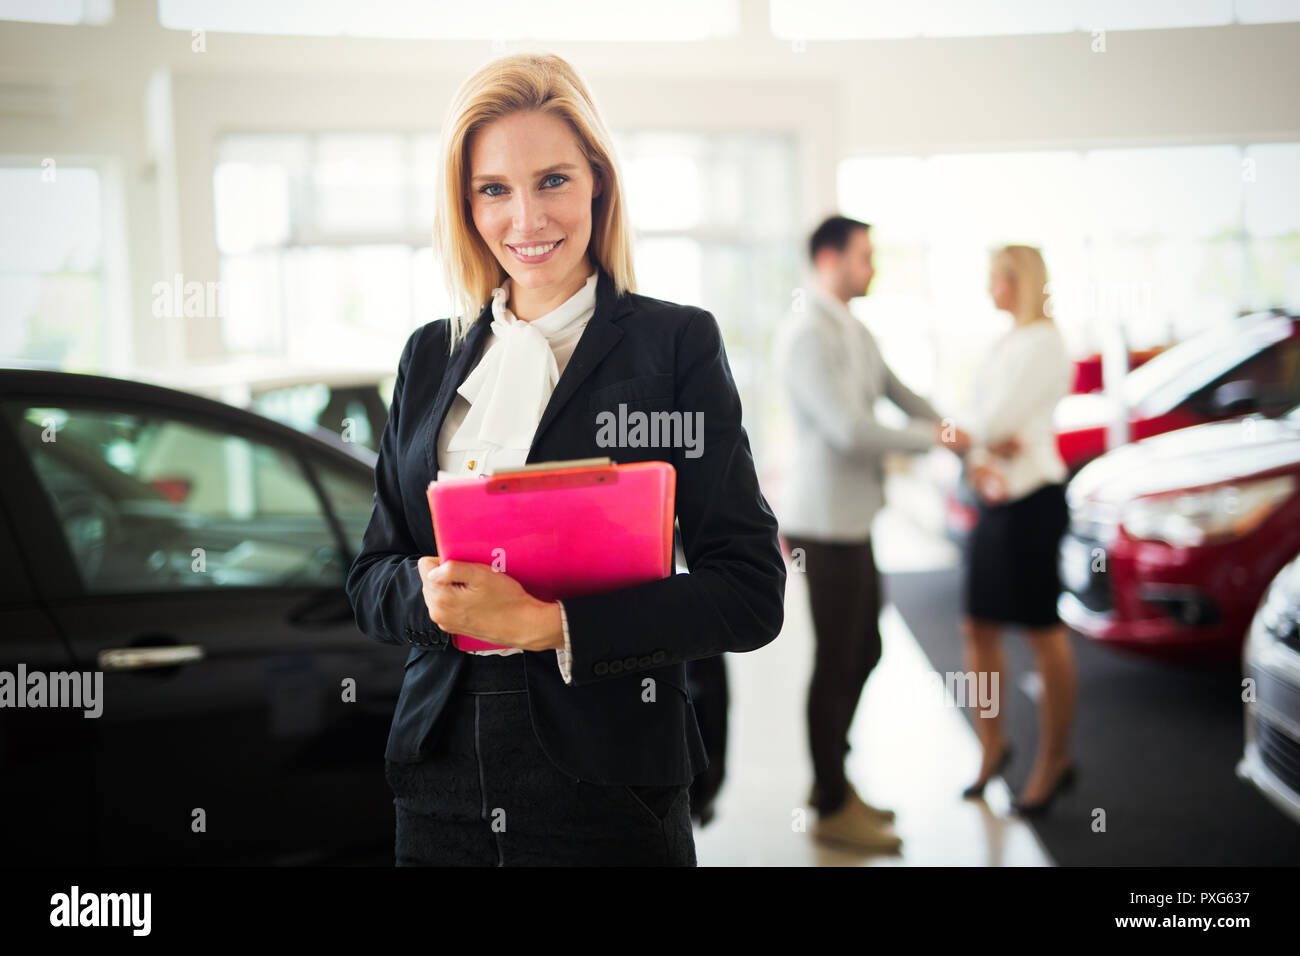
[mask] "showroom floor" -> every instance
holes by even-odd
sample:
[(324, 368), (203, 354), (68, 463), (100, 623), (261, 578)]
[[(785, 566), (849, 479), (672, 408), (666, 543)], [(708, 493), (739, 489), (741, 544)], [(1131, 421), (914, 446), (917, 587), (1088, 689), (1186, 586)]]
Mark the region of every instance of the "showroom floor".
[[(785, 866), (868, 865), (1053, 865), (1033, 829), (1007, 812), (1010, 792), (997, 778), (986, 789), (986, 801), (962, 801), (960, 791), (978, 772), (980, 748), (962, 712), (933, 691), (933, 669), (905, 620), (892, 605), (882, 611), (883, 658), (868, 681), (850, 736), (849, 775), (865, 800), (897, 811), (896, 830), (903, 840), (901, 855), (869, 855), (843, 851), (818, 844), (798, 824), (814, 819), (805, 802), (811, 781), (804, 710), (813, 646), (805, 583), (799, 573), (788, 575), (785, 628), (779, 638), (756, 653), (727, 656), (731, 698), (727, 778), (716, 804), (717, 815), (709, 825), (695, 830), (699, 865)], [(957, 555), (946, 542), (910, 522), (900, 506), (877, 521), (878, 561), (883, 571), (951, 568)]]

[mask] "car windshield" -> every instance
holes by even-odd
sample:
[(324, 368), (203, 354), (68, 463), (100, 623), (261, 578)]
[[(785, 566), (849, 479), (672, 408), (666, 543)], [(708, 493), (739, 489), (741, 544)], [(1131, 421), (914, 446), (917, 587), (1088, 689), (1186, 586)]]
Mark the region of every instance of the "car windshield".
[(1281, 316), (1269, 316), (1262, 319), (1258, 317), (1243, 319), (1207, 330), (1161, 353), (1128, 374), (1124, 379), (1123, 390), (1126, 407), (1145, 410), (1157, 414), (1172, 408), (1198, 389), (1292, 333), (1291, 319)]

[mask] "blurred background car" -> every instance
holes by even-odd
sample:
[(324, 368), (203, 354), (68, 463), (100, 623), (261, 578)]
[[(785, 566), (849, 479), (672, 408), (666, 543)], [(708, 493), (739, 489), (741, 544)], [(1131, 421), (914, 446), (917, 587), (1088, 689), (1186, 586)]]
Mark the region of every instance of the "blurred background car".
[[(1074, 365), (1075, 371), (1071, 390), (1071, 394), (1087, 394), (1101, 391), (1104, 385), (1103, 368), (1103, 356), (1099, 351), (1075, 360)], [(1139, 367), (1165, 350), (1169, 346), (1160, 346), (1144, 349), (1128, 349), (1127, 368), (1130, 371)]]
[(1109, 425), (1118, 415), (1127, 421), (1127, 441), (1136, 441), (1181, 428), (1256, 412), (1273, 417), (1300, 403), (1300, 317), (1261, 312), (1239, 318), (1235, 322), (1209, 329), (1164, 351), (1125, 376), (1117, 397), (1098, 394), (1068, 396), (1059, 403), (1055, 417), (1060, 452), (1071, 474), (1112, 447), (1108, 442)]
[(1238, 775), (1252, 784), (1277, 807), (1300, 823), (1300, 556), (1284, 567), (1272, 582), (1253, 619), (1243, 653), (1243, 674), (1254, 682), (1254, 695), (1245, 702), (1245, 743), (1243, 756), (1237, 768)]
[(0, 710), (0, 807), (8, 861), (118, 864), (323, 862), (392, 854), (392, 797), (383, 775), (382, 755), (403, 673), (404, 650), (360, 637), (342, 585), (370, 515), (373, 487), (370, 454), (340, 439), (319, 440), (252, 413), (182, 392), (117, 379), (43, 371), (0, 370), (0, 440), (12, 452), (0, 483), (0, 554), (10, 572), (0, 577), (0, 669), (52, 672), (103, 670), (102, 715), (88, 720), (79, 711)]
[(1113, 450), (1083, 468), (1068, 487), (1072, 523), (1061, 544), (1060, 557), (1063, 587), (1058, 609), (1064, 622), (1084, 636), (1113, 647), (1179, 660), (1226, 659), (1238, 655), (1250, 620), (1268, 584), (1283, 566), (1300, 552), (1300, 409), (1300, 405), (1278, 419), (1254, 416), (1178, 430)]
[(328, 433), (376, 452), (389, 411), (396, 369), (361, 366), (299, 366), (287, 368), (277, 363), (243, 361), (191, 368), (178, 375), (153, 375), (152, 382), (214, 399), (275, 419), (308, 434)]

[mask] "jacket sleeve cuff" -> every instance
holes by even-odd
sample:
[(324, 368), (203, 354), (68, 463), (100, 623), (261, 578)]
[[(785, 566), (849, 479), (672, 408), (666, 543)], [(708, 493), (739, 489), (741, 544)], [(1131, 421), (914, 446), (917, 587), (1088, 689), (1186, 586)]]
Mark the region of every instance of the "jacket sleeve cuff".
[[(443, 649), (451, 647), (450, 635), (437, 626), (430, 618), (427, 607), (421, 596), (420, 600), (411, 602), (412, 612), (409, 619), (404, 625), (404, 643), (422, 646), (431, 646)], [(418, 569), (412, 561), (417, 593), (422, 589)]]
[(556, 649), (557, 661), (563, 680), (567, 684), (571, 684), (571, 651), (569, 630), (566, 612), (562, 601), (557, 601), (560, 607), (561, 616), (564, 639), (564, 649)]

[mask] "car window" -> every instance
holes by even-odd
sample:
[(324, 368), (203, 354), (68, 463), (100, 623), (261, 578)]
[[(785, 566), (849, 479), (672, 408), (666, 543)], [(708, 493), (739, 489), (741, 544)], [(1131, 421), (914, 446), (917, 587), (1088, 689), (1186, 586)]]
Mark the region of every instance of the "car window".
[(1209, 387), (1211, 391), (1228, 386), (1243, 386), (1242, 394), (1254, 394), (1257, 410), (1266, 414), (1278, 414), (1300, 401), (1300, 335), (1266, 349), (1226, 375), (1220, 377)]
[(1153, 415), (1168, 411), (1217, 378), (1231, 373), (1237, 366), (1274, 344), (1292, 336), (1292, 322), (1284, 317), (1271, 317), (1264, 321), (1241, 321), (1205, 331), (1157, 355), (1125, 376), (1122, 389), (1126, 407), (1142, 410), (1144, 414)]
[(318, 476), (327, 497), (342, 526), (348, 551), (354, 556), (359, 553), (361, 541), (370, 518), (373, 505), (374, 488), (373, 475), (367, 474), (359, 475), (318, 458), (312, 458), (312, 466)]
[(294, 455), (265, 443), (154, 412), (119, 411), (95, 407), (10, 405), (7, 409), (20, 436), (20, 443), (49, 498), (87, 590), (93, 593), (141, 592), (215, 586), (258, 587), (342, 585), (346, 570), (339, 544), (326, 519), (320, 500)]
[(0, 606), (29, 602), (33, 597), (30, 582), (27, 575), (18, 570), (23, 563), (17, 540), (5, 513), (0, 508), (0, 568), (13, 569), (14, 573), (0, 574)]

